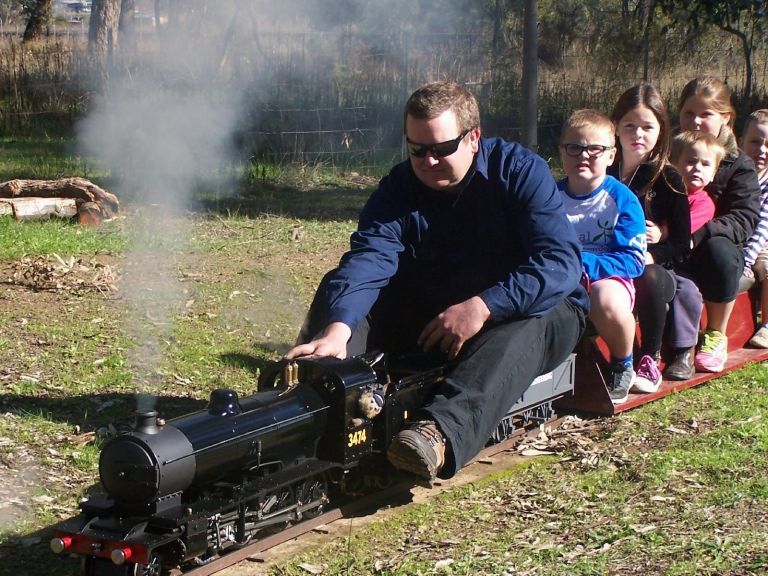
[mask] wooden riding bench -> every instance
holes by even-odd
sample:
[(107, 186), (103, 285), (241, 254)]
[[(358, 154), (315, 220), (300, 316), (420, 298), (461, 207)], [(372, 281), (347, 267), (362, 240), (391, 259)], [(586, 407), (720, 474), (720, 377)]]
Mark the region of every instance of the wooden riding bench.
[[(630, 392), (628, 400), (621, 405), (614, 405), (609, 397), (605, 377), (608, 372), (610, 354), (604, 341), (597, 335), (587, 335), (577, 344), (575, 366), (575, 385), (573, 395), (558, 401), (556, 405), (558, 409), (578, 410), (597, 414), (612, 415), (627, 410), (677, 391), (692, 387), (742, 367), (749, 362), (768, 360), (768, 349), (761, 349), (745, 347), (756, 330), (756, 312), (759, 308), (759, 293), (753, 282), (742, 282), (727, 329), (728, 343), (728, 359), (722, 372), (716, 373), (696, 372), (691, 379), (684, 381), (663, 380), (658, 390), (654, 393), (647, 394)], [(706, 326), (706, 309), (702, 318), (702, 326)], [(638, 325), (637, 331), (638, 337), (640, 333)]]

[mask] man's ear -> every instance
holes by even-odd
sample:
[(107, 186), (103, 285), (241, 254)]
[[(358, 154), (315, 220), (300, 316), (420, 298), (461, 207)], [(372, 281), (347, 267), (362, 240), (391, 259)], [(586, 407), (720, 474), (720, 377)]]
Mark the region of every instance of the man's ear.
[(470, 141), (472, 152), (475, 153), (479, 150), (479, 142), (481, 135), (481, 127), (476, 127), (471, 130), (469, 134), (470, 136)]

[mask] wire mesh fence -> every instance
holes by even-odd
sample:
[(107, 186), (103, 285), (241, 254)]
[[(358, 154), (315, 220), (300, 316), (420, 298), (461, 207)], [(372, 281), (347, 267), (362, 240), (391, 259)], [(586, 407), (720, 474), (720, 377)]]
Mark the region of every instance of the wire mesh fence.
[[(409, 93), (422, 83), (442, 78), (464, 83), (480, 101), (484, 133), (520, 139), (520, 53), (517, 47), (495, 43), (487, 29), (471, 33), (419, 33), (397, 30), (382, 33), (286, 31), (266, 29), (245, 30), (202, 56), (204, 67), (193, 72), (183, 69), (162, 72), (163, 82), (189, 74), (206, 90), (230, 90), (235, 85), (244, 92), (242, 118), (235, 138), (244, 157), (256, 162), (283, 163), (321, 163), (341, 167), (372, 168), (402, 157), (402, 107)], [(87, 76), (87, 50), (84, 38), (74, 35), (56, 36), (32, 49), (22, 46), (15, 35), (0, 38), (0, 127), (6, 134), (43, 129), (65, 131), (75, 126), (93, 104), (93, 88)], [(542, 154), (553, 154), (562, 120), (575, 108), (590, 107), (609, 112), (618, 94), (643, 78), (641, 53), (621, 66), (593, 61), (580, 45), (562, 49), (557, 66), (540, 65), (538, 83), (538, 140)], [(717, 75), (736, 88), (744, 84), (744, 68), (739, 48), (728, 40), (715, 50), (670, 64), (668, 58), (651, 67), (648, 76), (667, 99), (674, 113), (676, 95), (687, 80), (701, 74)], [(138, 75), (161, 47), (148, 34), (138, 51), (113, 56), (111, 78)], [(763, 49), (755, 58), (758, 93), (765, 94), (768, 60)], [(187, 78), (185, 86), (195, 85)]]

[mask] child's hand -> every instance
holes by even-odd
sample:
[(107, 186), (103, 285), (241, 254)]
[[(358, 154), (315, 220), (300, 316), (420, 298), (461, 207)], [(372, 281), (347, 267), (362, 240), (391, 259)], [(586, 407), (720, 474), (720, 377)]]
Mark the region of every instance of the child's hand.
[(755, 278), (754, 273), (754, 271), (750, 268), (752, 267), (745, 267), (742, 275), (750, 279), (754, 279)]
[(668, 225), (666, 223), (662, 223), (660, 227), (661, 232), (661, 236), (659, 240), (660, 242), (665, 241), (666, 241), (668, 237), (669, 229)]
[(646, 220), (646, 237), (647, 243), (652, 244), (656, 244), (661, 240), (664, 235), (664, 230), (653, 222), (649, 220)]

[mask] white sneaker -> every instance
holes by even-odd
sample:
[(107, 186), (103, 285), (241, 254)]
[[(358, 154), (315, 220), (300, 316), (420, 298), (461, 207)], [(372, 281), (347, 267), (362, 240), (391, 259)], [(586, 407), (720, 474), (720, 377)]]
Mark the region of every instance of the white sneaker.
[(642, 393), (653, 393), (657, 391), (662, 381), (662, 376), (655, 360), (650, 355), (644, 355), (639, 362), (636, 374), (636, 379), (633, 386), (633, 390)]
[(749, 341), (749, 344), (754, 347), (761, 348), (768, 348), (768, 325), (762, 325)]

